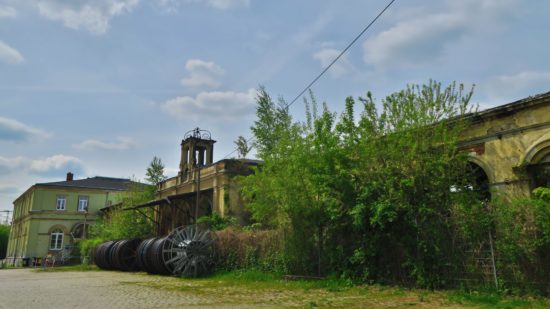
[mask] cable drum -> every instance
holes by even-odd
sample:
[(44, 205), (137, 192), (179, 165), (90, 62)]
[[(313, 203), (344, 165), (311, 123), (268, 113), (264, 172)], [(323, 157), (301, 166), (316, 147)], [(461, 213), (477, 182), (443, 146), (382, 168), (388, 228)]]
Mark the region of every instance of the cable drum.
[(147, 256), (152, 267), (152, 271), (148, 273), (167, 275), (171, 273), (166, 267), (164, 262), (162, 258), (163, 247), (166, 240), (167, 236), (155, 240), (151, 245), (147, 253)]
[(97, 266), (102, 269), (108, 270), (112, 269), (112, 266), (110, 258), (110, 251), (113, 246), (116, 243), (113, 241), (109, 241), (99, 245), (95, 251), (94, 261)]
[(138, 270), (137, 257), (136, 251), (141, 241), (140, 239), (132, 239), (128, 240), (121, 240), (116, 242), (113, 246), (110, 253), (112, 268), (123, 271), (134, 271)]
[(188, 277), (197, 277), (210, 272), (213, 267), (213, 241), (209, 230), (203, 229), (196, 225), (190, 225), (177, 228), (167, 236), (150, 238), (142, 241), (137, 239), (110, 241), (101, 244), (94, 250), (94, 261), (99, 268), (107, 270), (136, 271), (141, 270), (151, 274), (174, 275)]
[(169, 234), (163, 244), (162, 253), (162, 258), (166, 268), (171, 274), (186, 277), (197, 277), (208, 273), (212, 268), (213, 257), (212, 239), (210, 231), (206, 229), (202, 229), (196, 225), (191, 225), (184, 227), (179, 227)]
[(153, 273), (154, 272), (152, 264), (147, 255), (151, 246), (158, 238), (159, 237), (154, 237), (142, 241), (139, 245), (136, 251), (136, 258), (139, 271), (140, 270), (145, 271), (149, 273)]

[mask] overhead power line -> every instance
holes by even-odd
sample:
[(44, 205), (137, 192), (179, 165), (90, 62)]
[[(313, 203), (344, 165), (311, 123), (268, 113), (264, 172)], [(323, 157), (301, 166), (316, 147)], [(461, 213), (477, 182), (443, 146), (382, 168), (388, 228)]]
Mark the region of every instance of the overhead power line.
[(391, 0), (367, 26), (349, 43), (331, 63), (324, 69), (294, 98), (287, 106), (288, 107), (292, 105), (309, 89), (334, 65), (351, 46), (372, 26), (396, 0)]
[[(287, 108), (294, 104), (303, 94), (307, 91), (328, 71), (356, 42), (380, 17), (387, 11), (396, 0), (391, 0), (371, 21), (367, 26), (363, 28), (361, 32), (338, 54), (338, 56), (333, 59), (330, 64), (326, 67), (305, 87), (290, 103), (286, 105)], [(224, 159), (228, 157), (234, 153), (239, 149), (235, 147), (235, 149), (224, 157)], [(251, 141), (254, 137), (250, 137), (250, 138), (246, 140), (247, 143)]]

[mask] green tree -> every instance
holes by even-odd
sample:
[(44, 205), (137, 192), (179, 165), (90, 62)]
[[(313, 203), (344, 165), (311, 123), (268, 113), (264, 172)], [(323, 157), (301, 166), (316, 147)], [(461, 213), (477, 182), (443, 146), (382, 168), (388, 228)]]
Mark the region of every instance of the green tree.
[(317, 104), (312, 95), (306, 102), (306, 123), (293, 121), (284, 102), (274, 103), (264, 89), (259, 89), (257, 119), (252, 128), (259, 157), (265, 162), (252, 176), (242, 179), (244, 196), (250, 201), (248, 205), (253, 219), (267, 226), (285, 231), (286, 260), (291, 271), (298, 273), (312, 273), (327, 269), (362, 280), (374, 280), (400, 282), (414, 282), (423, 286), (438, 286), (444, 282), (441, 275), (454, 256), (452, 242), (454, 224), (450, 218), (452, 206), (457, 203), (457, 197), (448, 190), (463, 175), (466, 159), (457, 149), (458, 134), (465, 128), (464, 115), (471, 110), (469, 103), (473, 91), (465, 91), (462, 85), (452, 84), (444, 88), (438, 83), (431, 81), (426, 85), (411, 85), (404, 90), (387, 96), (381, 103), (380, 111), (371, 94), (358, 99), (363, 108), (359, 120), (355, 118), (355, 99), (347, 97), (345, 110), (338, 118), (324, 103), (322, 113), (317, 114)]
[(8, 243), (10, 231), (10, 225), (8, 225), (0, 224), (0, 259), (2, 259), (6, 257)]
[(242, 136), (239, 136), (234, 142), (237, 147), (237, 151), (239, 159), (240, 158), (245, 158), (250, 151), (251, 151), (252, 148), (253, 147), (248, 145), (248, 141)]
[(164, 165), (161, 160), (161, 159), (155, 156), (154, 157), (149, 166), (146, 170), (146, 180), (150, 183), (156, 185), (166, 179), (166, 177), (164, 174)]

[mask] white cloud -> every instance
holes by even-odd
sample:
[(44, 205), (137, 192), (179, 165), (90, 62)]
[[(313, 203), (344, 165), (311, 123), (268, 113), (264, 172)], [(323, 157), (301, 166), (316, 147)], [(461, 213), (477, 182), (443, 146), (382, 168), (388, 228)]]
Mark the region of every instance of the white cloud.
[(432, 6), (423, 10), (414, 8), (411, 14), (405, 14), (406, 18), (388, 29), (379, 33), (371, 38), (367, 39), (363, 45), (365, 62), (372, 65), (377, 66), (412, 64), (426, 62), (433, 62), (434, 58), (440, 57), (449, 45), (467, 35), (487, 31), (499, 26), (501, 22), (515, 13), (518, 4), (518, 0), (471, 0), (459, 1), (447, 0), (440, 6)]
[(10, 64), (16, 64), (24, 62), (24, 58), (19, 51), (3, 42), (0, 39), (0, 61)]
[(225, 72), (222, 68), (213, 62), (208, 62), (198, 59), (192, 59), (187, 61), (185, 67), (189, 74), (189, 77), (184, 78), (181, 80), (181, 84), (187, 87), (194, 88), (204, 87), (202, 86), (214, 88), (218, 87), (222, 84), (219, 79)]
[(59, 154), (40, 160), (33, 160), (30, 165), (29, 171), (32, 173), (46, 175), (55, 175), (59, 173), (64, 173), (68, 171), (71, 171), (76, 173), (82, 170), (83, 164), (81, 160), (75, 157)]
[(126, 12), (131, 12), (140, 0), (86, 0), (74, 1), (52, 0), (43, 0), (38, 2), (37, 6), (41, 15), (49, 19), (62, 22), (67, 27), (73, 29), (86, 29), (93, 34), (104, 34), (109, 28), (111, 19)]
[(221, 91), (201, 92), (195, 97), (187, 96), (181, 96), (167, 101), (161, 104), (161, 109), (175, 117), (186, 119), (197, 119), (201, 117), (215, 119), (234, 120), (246, 115), (253, 113), (255, 104), (256, 90), (251, 88), (246, 92)]
[(213, 8), (222, 10), (229, 9), (235, 7), (248, 7), (250, 4), (250, 0), (157, 0), (157, 4), (162, 8), (168, 12), (174, 12), (178, 11), (181, 6), (186, 4), (195, 3), (202, 4)]
[[(323, 69), (327, 67), (340, 53), (342, 51), (332, 48), (323, 48), (323, 49), (314, 54), (313, 58), (319, 61)], [(353, 69), (353, 67), (345, 55), (341, 55), (343, 56), (336, 62), (334, 64), (329, 70), (329, 74), (334, 77), (339, 77), (346, 74), (351, 72)]]
[(17, 16), (17, 12), (15, 8), (0, 4), (0, 18), (13, 18)]
[(550, 71), (525, 71), (514, 74), (506, 75), (501, 75), (493, 78), (481, 85), (481, 90), (492, 98), (510, 100), (510, 98), (517, 98), (535, 94), (541, 92), (548, 91), (548, 85), (550, 85)]
[(26, 159), (20, 156), (11, 158), (1, 157), (0, 155), (0, 172), (3, 173), (16, 170), (20, 168), (25, 164), (26, 160)]
[(29, 140), (33, 138), (46, 138), (51, 135), (39, 129), (34, 128), (20, 122), (14, 119), (0, 117), (0, 141), (13, 141), (18, 142), (25, 141)]
[(123, 137), (119, 137), (116, 142), (105, 142), (93, 139), (89, 139), (82, 142), (78, 144), (73, 145), (73, 147), (78, 149), (85, 150), (96, 150), (119, 151), (128, 150), (135, 147), (136, 143), (130, 138)]

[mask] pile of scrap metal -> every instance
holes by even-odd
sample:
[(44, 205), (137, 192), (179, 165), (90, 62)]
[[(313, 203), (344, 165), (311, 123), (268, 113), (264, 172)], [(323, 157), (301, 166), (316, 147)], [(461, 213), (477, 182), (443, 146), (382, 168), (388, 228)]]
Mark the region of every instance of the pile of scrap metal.
[(137, 239), (110, 241), (103, 243), (97, 247), (94, 253), (94, 262), (99, 268), (107, 270), (136, 271), (145, 271), (151, 274), (175, 275), (189, 277), (196, 277), (208, 273), (212, 268), (213, 241), (209, 230), (203, 229), (195, 225), (177, 228), (168, 235), (163, 237), (156, 237), (143, 240)]

